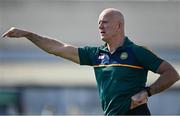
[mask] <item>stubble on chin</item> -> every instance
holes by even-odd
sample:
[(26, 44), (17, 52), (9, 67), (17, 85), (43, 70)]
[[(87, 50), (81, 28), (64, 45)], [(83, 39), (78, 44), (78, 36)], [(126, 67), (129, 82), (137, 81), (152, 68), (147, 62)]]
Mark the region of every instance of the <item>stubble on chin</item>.
[(105, 42), (106, 39), (105, 38), (101, 36), (101, 40)]

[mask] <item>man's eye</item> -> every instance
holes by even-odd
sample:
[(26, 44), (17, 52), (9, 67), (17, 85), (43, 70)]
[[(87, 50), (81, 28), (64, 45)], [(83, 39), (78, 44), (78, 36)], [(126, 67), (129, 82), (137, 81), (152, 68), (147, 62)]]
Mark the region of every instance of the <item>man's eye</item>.
[(103, 23), (109, 23), (107, 21), (103, 21)]

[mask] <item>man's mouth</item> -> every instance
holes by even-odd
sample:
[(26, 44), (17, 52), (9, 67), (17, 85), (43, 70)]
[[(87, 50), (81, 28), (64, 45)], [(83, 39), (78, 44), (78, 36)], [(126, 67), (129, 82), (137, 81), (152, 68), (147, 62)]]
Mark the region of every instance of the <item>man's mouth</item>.
[(102, 31), (99, 33), (104, 34), (105, 34), (105, 31)]

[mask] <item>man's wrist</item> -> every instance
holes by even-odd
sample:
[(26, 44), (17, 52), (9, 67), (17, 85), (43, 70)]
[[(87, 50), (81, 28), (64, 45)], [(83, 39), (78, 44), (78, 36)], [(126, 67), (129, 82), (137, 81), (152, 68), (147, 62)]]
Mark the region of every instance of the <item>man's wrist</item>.
[(148, 97), (152, 96), (150, 89), (150, 87), (145, 87), (145, 91), (147, 92), (148, 96)]

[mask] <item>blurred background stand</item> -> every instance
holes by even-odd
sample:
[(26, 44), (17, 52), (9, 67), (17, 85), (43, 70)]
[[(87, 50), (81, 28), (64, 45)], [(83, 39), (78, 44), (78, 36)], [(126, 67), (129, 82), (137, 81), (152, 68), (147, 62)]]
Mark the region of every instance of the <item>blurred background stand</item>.
[(18, 115), (23, 114), (23, 109), (21, 99), (21, 93), (19, 89), (15, 88), (7, 88), (1, 87), (0, 90), (0, 115), (1, 115), (17, 114)]

